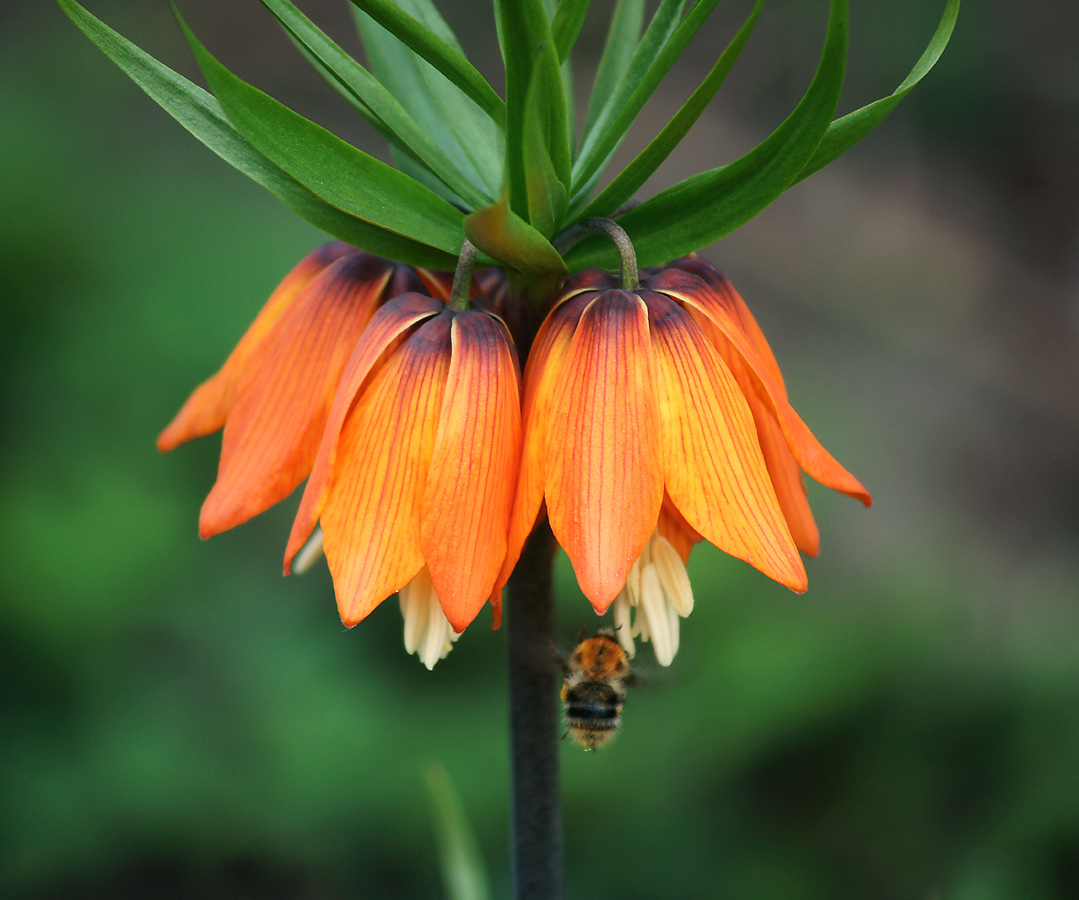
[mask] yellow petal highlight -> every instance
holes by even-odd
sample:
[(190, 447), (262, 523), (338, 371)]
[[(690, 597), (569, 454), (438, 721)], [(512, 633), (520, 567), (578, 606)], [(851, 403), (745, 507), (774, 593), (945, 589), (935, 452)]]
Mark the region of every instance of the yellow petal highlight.
[(663, 495), (659, 425), (649, 341), (648, 314), (640, 297), (631, 293), (611, 289), (598, 295), (583, 312), (567, 353), (552, 405), (547, 452), (546, 499), (552, 530), (571, 560), (581, 588), (599, 614), (605, 611), (623, 587), (627, 574), (655, 529)]
[(246, 364), (254, 351), (303, 289), (331, 263), (343, 256), (360, 252), (341, 242), (331, 242), (314, 250), (298, 263), (277, 287), (218, 372), (194, 391), (173, 420), (156, 439), (159, 451), (167, 452), (183, 442), (212, 433), (224, 426), (233, 402), (236, 388)]
[(450, 366), (450, 313), (445, 312), (425, 322), (396, 349), (374, 375), (341, 429), (337, 460), (321, 517), (325, 553), (333, 578), (340, 614), (347, 627), (356, 624), (390, 595), (407, 585), (425, 564), (420, 548), (421, 502), (436, 437), (446, 381)]
[(199, 533), (205, 538), (240, 524), (287, 496), (310, 472), (342, 371), (356, 342), (375, 311), (394, 265), (366, 254), (356, 254), (334, 262), (305, 289), (253, 353), (242, 374), (224, 432), (217, 480), (202, 508)]
[(718, 354), (683, 309), (665, 297), (643, 291), (648, 304), (657, 389), (662, 422), (663, 466), (666, 488), (675, 506), (691, 527), (722, 550), (749, 563), (773, 579), (797, 591), (805, 591), (807, 576), (781, 511), (756, 438), (756, 431), (746, 400)]
[(432, 456), (423, 495), (420, 546), (445, 616), (460, 633), (475, 617), (492, 592), (506, 554), (507, 535), (517, 476), (521, 443), (520, 392), (516, 358), (509, 335), (502, 323), (482, 312), (469, 310), (456, 314), (451, 327), (452, 355)]
[(307, 541), (319, 519), (328, 493), (338, 452), (340, 435), (344, 422), (364, 384), (384, 355), (398, 343), (405, 332), (419, 322), (436, 314), (445, 308), (443, 302), (420, 294), (410, 293), (396, 297), (385, 304), (374, 316), (353, 350), (340, 381), (291, 533), (286, 550), (283, 573), (289, 575), (293, 558)]

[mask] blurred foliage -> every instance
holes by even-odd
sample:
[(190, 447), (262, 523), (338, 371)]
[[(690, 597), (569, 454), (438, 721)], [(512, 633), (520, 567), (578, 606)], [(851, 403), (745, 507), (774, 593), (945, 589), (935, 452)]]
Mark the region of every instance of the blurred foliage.
[[(492, 897), (507, 896), (507, 746), (502, 632), (490, 632), (485, 612), (431, 675), (402, 651), (400, 618), (392, 600), (350, 633), (339, 625), (326, 572), (282, 580), (278, 568), (294, 500), (205, 545), (196, 540), (197, 507), (215, 476), (217, 437), (159, 456), (152, 440), (196, 383), (215, 369), (279, 278), (321, 237), (191, 142), (46, 4), (14, 4), (0, 55), (1, 120), (0, 195), (0, 538), (8, 553), (0, 583), (0, 895), (31, 898), (240, 898), (432, 897), (442, 895), (424, 766), (438, 759), (459, 793), (490, 870)], [(875, 490), (873, 511), (814, 489), (825, 544), (806, 598), (797, 598), (722, 554), (700, 547), (690, 565), (698, 602), (671, 670), (650, 670), (641, 649), (643, 686), (628, 698), (623, 733), (606, 753), (562, 749), (569, 898), (680, 896), (989, 900), (1074, 898), (1079, 880), (1079, 681), (1076, 519), (1053, 519), (1033, 535), (1009, 529), (1030, 513), (994, 485), (1018, 470), (986, 468), (978, 508), (949, 483), (959, 469), (976, 471), (996, 445), (973, 424), (957, 456), (949, 428), (974, 416), (950, 369), (925, 365), (845, 324), (838, 294), (832, 320), (790, 310), (795, 337), (779, 348), (798, 407), (831, 449)], [(978, 116), (973, 142), (1002, 130), (982, 48), (1003, 40), (1012, 20), (968, 7), (979, 27), (962, 30), (906, 123)], [(559, 574), (562, 641), (594, 622), (563, 559)], [(1031, 494), (1069, 496), (1076, 483), (1062, 465), (1051, 486), (1028, 480)], [(916, 10), (902, 29), (914, 47), (936, 11)], [(884, 51), (877, 94), (908, 57)], [(892, 381), (910, 406), (872, 406)], [(1037, 471), (1041, 443), (1028, 440), (1022, 468)], [(1045, 104), (1074, 114), (1074, 101), (1053, 93)], [(903, 439), (920, 434), (917, 458)], [(958, 123), (943, 141), (965, 139)]]

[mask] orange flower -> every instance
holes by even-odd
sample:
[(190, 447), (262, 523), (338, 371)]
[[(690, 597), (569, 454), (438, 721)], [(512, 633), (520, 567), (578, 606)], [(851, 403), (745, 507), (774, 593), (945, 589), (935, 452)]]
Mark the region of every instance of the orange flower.
[[(506, 554), (508, 526), (521, 447), (520, 380), (515, 349), (503, 322), (477, 307), (458, 311), (431, 297), (411, 292), (392, 299), (377, 312), (357, 344), (343, 375), (286, 549), (285, 572), (319, 520), (342, 619), (347, 626), (355, 625), (391, 594), (400, 592), (407, 647), (431, 669), (492, 595)], [(500, 612), (500, 598), (494, 598), (496, 622)]]
[[(807, 580), (797, 547), (816, 552), (794, 489), (801, 490), (797, 471), (792, 479), (777, 440), (800, 467), (821, 482), (869, 502), (868, 493), (819, 444), (789, 405), (772, 353), (729, 284), (723, 290), (682, 268), (671, 268), (648, 277), (637, 291), (617, 290), (611, 277), (596, 271), (583, 272), (563, 283), (563, 294), (539, 331), (525, 369), (523, 402), (524, 446), (502, 581), (508, 576), (545, 500), (552, 531), (570, 559), (582, 589), (600, 615), (614, 603), (619, 637), (632, 653), (631, 631), (654, 641), (658, 661), (668, 665), (677, 649), (677, 623), (693, 606), (684, 564), (694, 543), (702, 537), (797, 592), (805, 591)], [(638, 607), (636, 621), (629, 627), (629, 608)], [(690, 269), (700, 262), (692, 259), (678, 264)]]
[(225, 426), (217, 480), (205, 502), (200, 517), (200, 535), (206, 538), (240, 524), (287, 496), (310, 472), (342, 370), (359, 336), (382, 301), (408, 290), (431, 290), (445, 297), (449, 288), (443, 277), (405, 267), (337, 242), (320, 247), (303, 259), (280, 284), (218, 373), (194, 391), (172, 423), (158, 436), (158, 447), (164, 452), (187, 440), (210, 433)]

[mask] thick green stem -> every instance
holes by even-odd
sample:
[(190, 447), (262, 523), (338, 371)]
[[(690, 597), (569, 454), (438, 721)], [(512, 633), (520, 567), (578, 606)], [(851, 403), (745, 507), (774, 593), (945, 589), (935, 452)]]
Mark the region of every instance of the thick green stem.
[(559, 900), (563, 896), (562, 847), (558, 760), (560, 730), (557, 699), (560, 673), (554, 643), (553, 564), (556, 544), (545, 518), (529, 537), (509, 585), (509, 596), (506, 610), (509, 656), (512, 805), (512, 851), (513, 895), (516, 900)]

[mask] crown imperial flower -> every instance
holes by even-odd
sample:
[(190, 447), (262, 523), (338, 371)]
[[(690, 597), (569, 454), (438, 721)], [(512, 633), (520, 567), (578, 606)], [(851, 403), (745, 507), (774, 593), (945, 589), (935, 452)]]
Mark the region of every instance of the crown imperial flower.
[[(521, 443), (518, 363), (512, 339), (501, 320), (478, 308), (457, 309), (425, 294), (407, 293), (389, 300), (375, 315), (354, 349), (340, 384), (286, 549), (285, 571), (320, 520), (327, 560), (334, 580), (340, 614), (346, 625), (355, 625), (391, 594), (400, 591), (409, 650), (424, 646), (420, 656), (429, 667), (448, 649), (449, 633), (431, 624), (434, 599), (454, 633), (462, 631), (496, 590), (496, 580), (502, 568)], [(494, 597), (496, 623), (501, 601)]]
[(545, 501), (553, 533), (569, 556), (582, 589), (600, 615), (622, 594), (618, 617), (625, 622), (629, 606), (640, 606), (647, 619), (632, 628), (640, 634), (664, 635), (657, 655), (668, 663), (677, 647), (676, 614), (687, 615), (693, 601), (672, 559), (687, 560), (690, 547), (702, 537), (795, 591), (804, 591), (808, 581), (797, 549), (816, 553), (815, 527), (810, 534), (797, 465), (824, 484), (869, 502), (866, 490), (821, 447), (790, 405), (771, 351), (742, 301), (714, 267), (693, 258), (649, 275), (637, 290), (617, 289), (611, 276), (592, 270), (566, 280), (557, 303), (540, 329), (526, 368), (523, 403), (524, 445), (505, 568), (512, 566)]

